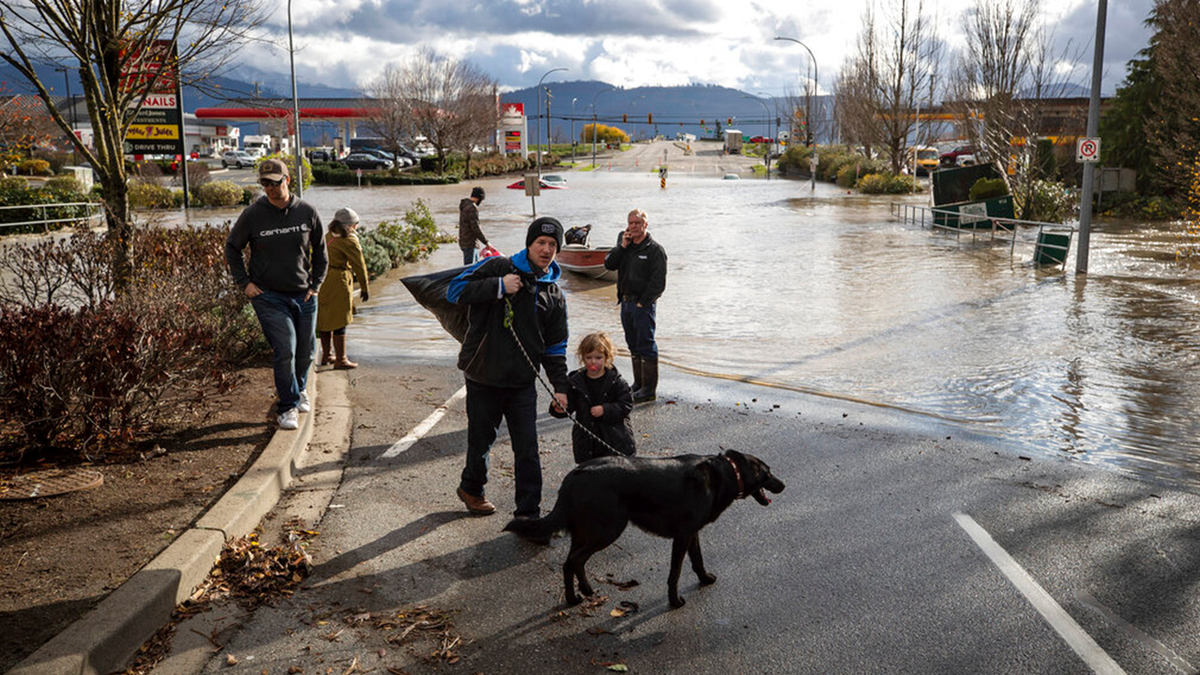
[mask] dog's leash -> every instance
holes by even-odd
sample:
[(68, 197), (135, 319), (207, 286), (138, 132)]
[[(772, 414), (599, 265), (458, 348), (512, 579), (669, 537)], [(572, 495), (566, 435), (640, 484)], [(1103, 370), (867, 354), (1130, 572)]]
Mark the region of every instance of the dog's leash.
[[(541, 373), (528, 354), (518, 336), (513, 325), (514, 312), (509, 298), (505, 296), (505, 316), (503, 324), (509, 330), (526, 361), (533, 371), (537, 380), (550, 396), (553, 405), (557, 405), (554, 398), (555, 393), (542, 377)], [(622, 454), (577, 420), (564, 406), (560, 408), (573, 423), (584, 431), (596, 441), (616, 455), (621, 456)], [(739, 486), (741, 482), (739, 474)]]

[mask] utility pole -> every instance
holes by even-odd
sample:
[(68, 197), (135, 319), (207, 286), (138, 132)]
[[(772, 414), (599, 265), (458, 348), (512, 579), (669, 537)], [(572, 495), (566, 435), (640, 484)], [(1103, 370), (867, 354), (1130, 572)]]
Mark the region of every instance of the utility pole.
[(295, 70), (291, 7), (292, 1), (288, 0), (287, 7), (289, 47), (289, 54), (291, 66), (291, 76), (292, 84), (294, 139), (295, 143), (293, 152), (296, 160), (296, 178), (295, 189), (298, 198), (303, 198), (303, 160), (301, 144), (301, 135), (300, 118)]
[[(69, 68), (65, 67), (55, 67), (55, 71), (63, 72), (65, 85), (66, 85), (67, 103), (69, 107), (71, 131), (73, 136), (75, 133), (76, 123), (75, 108), (71, 94), (69, 73), (72, 69)], [(78, 164), (78, 158), (77, 149), (73, 140), (72, 142), (72, 164)]]
[(576, 150), (577, 140), (575, 136), (575, 105), (578, 98), (572, 98), (571, 138), (572, 150), (572, 164), (576, 164)]
[[(1106, 12), (1107, 0), (1098, 0), (1098, 12), (1097, 16), (1092, 77), (1087, 127), (1087, 136), (1092, 139), (1098, 136), (1100, 97), (1106, 24)], [(1086, 161), (1084, 167), (1081, 195), (1079, 237), (1076, 258), (1076, 274), (1086, 274), (1088, 270), (1088, 260), (1090, 240), (1090, 227), (1094, 186), (1094, 162)]]

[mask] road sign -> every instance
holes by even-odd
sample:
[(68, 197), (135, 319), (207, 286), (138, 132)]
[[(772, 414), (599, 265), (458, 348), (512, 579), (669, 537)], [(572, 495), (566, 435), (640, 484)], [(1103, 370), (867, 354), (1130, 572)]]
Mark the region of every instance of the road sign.
[(1100, 137), (1082, 137), (1077, 140), (1077, 162), (1098, 162), (1100, 154)]

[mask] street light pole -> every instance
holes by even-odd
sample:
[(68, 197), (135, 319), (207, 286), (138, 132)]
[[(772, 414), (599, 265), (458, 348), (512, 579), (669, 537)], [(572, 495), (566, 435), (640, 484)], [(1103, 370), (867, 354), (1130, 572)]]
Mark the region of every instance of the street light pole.
[(571, 139), (572, 147), (572, 164), (576, 164), (576, 149), (575, 126), (574, 127), (575, 119), (575, 105), (578, 98), (573, 98), (572, 101)]
[[(1100, 97), (1106, 24), (1107, 0), (1099, 0), (1096, 27), (1092, 78), (1087, 125), (1087, 137), (1094, 138), (1098, 136)], [(1086, 274), (1088, 270), (1088, 263), (1092, 209), (1095, 163), (1090, 161), (1084, 163), (1084, 169), (1081, 193), (1079, 238), (1076, 257), (1076, 274)]]
[[(778, 36), (773, 39), (795, 42), (804, 48), (809, 54), (813, 72), (812, 85), (814, 91), (817, 91), (819, 86), (819, 73), (816, 59), (809, 47), (799, 40), (794, 38), (788, 37)], [(812, 145), (816, 145), (816, 140), (811, 111), (811, 96), (806, 94), (806, 123), (809, 133), (812, 133), (813, 138)], [(809, 144), (806, 137), (806, 145), (810, 145)]]
[[(540, 111), (540, 104), (542, 83), (547, 76), (554, 72), (569, 70), (565, 67), (558, 67), (548, 71), (539, 79), (535, 93), (536, 98), (535, 109), (536, 116), (539, 123), (541, 118)], [(541, 151), (535, 151), (537, 166), (537, 178), (540, 186), (541, 168)], [(536, 197), (531, 195), (531, 201), (534, 217), (536, 217)]]
[[(64, 81), (66, 86), (67, 102), (69, 107), (70, 117), (71, 135), (74, 136), (76, 124), (75, 109), (70, 91), (70, 81), (68, 73), (72, 70), (64, 66), (62, 67), (55, 67), (55, 71), (61, 71), (64, 75)], [(78, 164), (78, 158), (76, 145), (74, 140), (72, 140), (72, 164)]]
[(303, 167), (301, 141), (300, 118), (295, 70), (291, 6), (292, 2), (288, 0), (287, 7), (289, 50), (293, 105), (294, 147), (293, 151), (296, 161), (296, 177), (295, 190), (298, 198), (303, 198)]
[(595, 105), (599, 95), (615, 89), (609, 88), (607, 89), (598, 91), (593, 97), (591, 105), (593, 112), (593, 124), (592, 157), (592, 164), (593, 170), (596, 166), (597, 125), (597, 110)]

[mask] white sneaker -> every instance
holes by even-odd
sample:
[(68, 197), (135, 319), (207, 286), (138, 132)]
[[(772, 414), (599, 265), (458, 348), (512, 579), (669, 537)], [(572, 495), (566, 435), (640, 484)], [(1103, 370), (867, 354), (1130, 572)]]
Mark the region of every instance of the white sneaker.
[(311, 407), (309, 397), (306, 391), (301, 391), (299, 395), (299, 400), (296, 409), (301, 413), (306, 413), (310, 411)]
[(278, 415), (278, 425), (280, 429), (289, 430), (293, 430), (298, 429), (299, 423), (297, 410), (294, 408), (286, 411)]

